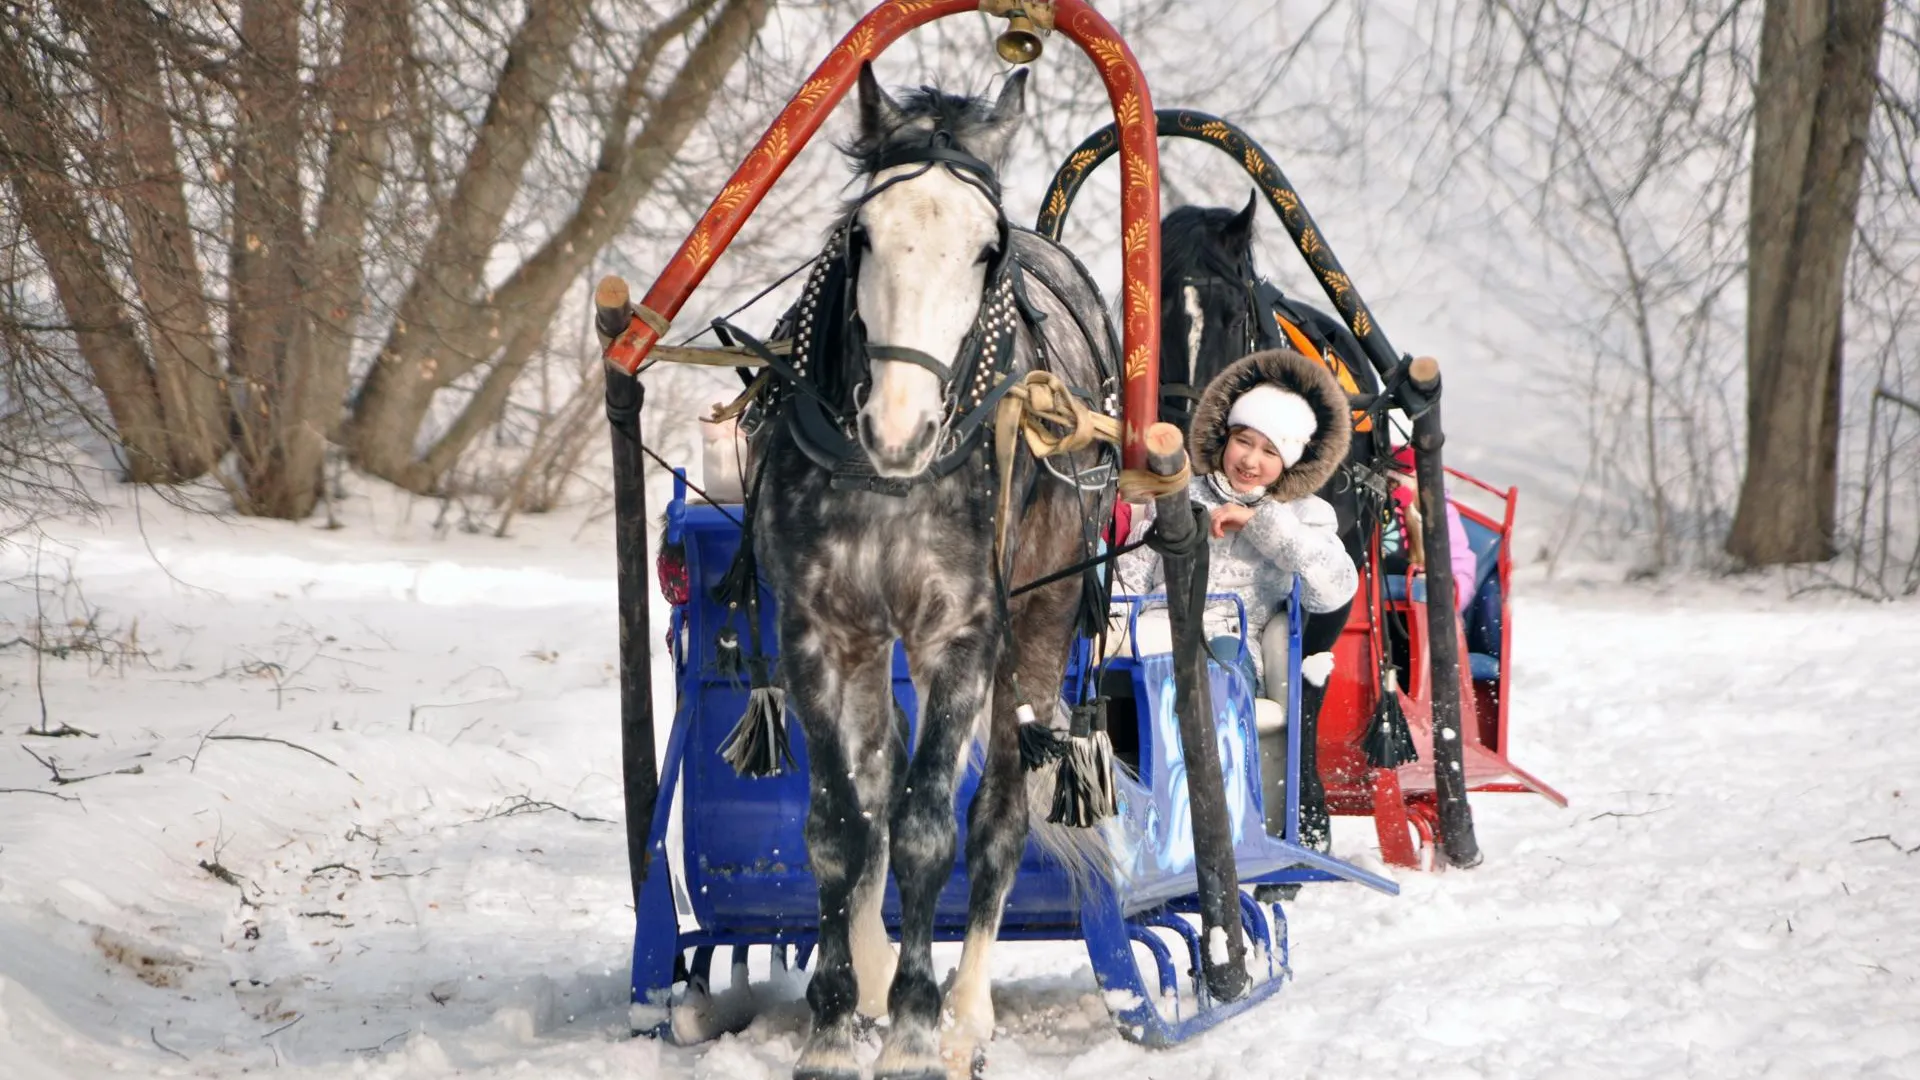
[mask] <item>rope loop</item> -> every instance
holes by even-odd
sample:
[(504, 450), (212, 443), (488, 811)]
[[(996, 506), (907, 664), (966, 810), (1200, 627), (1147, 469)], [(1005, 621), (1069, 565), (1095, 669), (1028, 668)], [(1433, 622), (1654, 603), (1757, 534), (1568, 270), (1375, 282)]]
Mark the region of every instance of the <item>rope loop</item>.
[(996, 407), (994, 448), (998, 478), (995, 527), (995, 565), (1003, 565), (1010, 508), (1013, 468), (1017, 444), (1023, 440), (1036, 460), (1078, 451), (1100, 442), (1119, 445), (1121, 433), (1120, 421), (1090, 408), (1056, 373), (1033, 369), (1008, 386)]

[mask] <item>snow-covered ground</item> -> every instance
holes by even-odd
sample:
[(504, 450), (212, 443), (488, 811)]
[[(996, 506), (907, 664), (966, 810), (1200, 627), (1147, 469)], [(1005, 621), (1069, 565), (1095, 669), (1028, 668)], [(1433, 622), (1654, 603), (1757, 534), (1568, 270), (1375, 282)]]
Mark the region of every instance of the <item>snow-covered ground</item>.
[[(618, 771), (611, 544), (605, 521), (522, 518), (510, 539), (432, 533), (435, 506), (381, 497), (350, 503), (347, 530), (187, 517), (146, 497), (137, 520), (124, 502), (104, 525), (53, 524), (44, 542), (0, 547), (0, 641), (34, 634), (36, 565), (45, 645), (77, 643), (63, 659), (15, 643), (0, 653), (0, 883), (0, 1077), (233, 1076), (269, 1068), (294, 1076), (784, 1078), (800, 1047), (804, 1009), (778, 1006), (741, 1036), (689, 1050), (628, 1038), (624, 997), (631, 928)], [(1920, 1076), (1920, 946), (1911, 899), (1920, 877), (1920, 747), (1910, 724), (1920, 689), (1920, 608), (1815, 596), (1789, 601), (1772, 578), (1654, 585), (1527, 581), (1516, 612), (1515, 758), (1572, 796), (1567, 811), (1532, 797), (1483, 797), (1475, 807), (1486, 864), (1472, 872), (1402, 873), (1398, 899), (1335, 885), (1308, 890), (1292, 908), (1295, 982), (1270, 1006), (1180, 1049), (1149, 1053), (1115, 1036), (1076, 946), (1011, 944), (998, 952), (996, 1078)], [(1377, 866), (1367, 822), (1342, 820), (1336, 847)], [(41, 737), (44, 719), (88, 734)]]

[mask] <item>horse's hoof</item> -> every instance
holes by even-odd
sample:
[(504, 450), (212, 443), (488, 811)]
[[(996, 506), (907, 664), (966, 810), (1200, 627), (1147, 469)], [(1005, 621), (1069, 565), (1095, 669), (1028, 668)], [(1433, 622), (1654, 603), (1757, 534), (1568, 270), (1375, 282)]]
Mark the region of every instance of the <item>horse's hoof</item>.
[(873, 1080), (955, 1080), (938, 1056), (901, 1053), (896, 1047), (891, 1054), (886, 1047), (874, 1065)]
[(873, 1080), (955, 1080), (946, 1066), (938, 1032), (928, 1025), (902, 1020), (896, 1017), (873, 1067)]
[(802, 1053), (793, 1073), (793, 1080), (861, 1080), (862, 1074), (858, 1061), (854, 1058), (849, 1044), (843, 1039), (821, 1040), (811, 1043)]

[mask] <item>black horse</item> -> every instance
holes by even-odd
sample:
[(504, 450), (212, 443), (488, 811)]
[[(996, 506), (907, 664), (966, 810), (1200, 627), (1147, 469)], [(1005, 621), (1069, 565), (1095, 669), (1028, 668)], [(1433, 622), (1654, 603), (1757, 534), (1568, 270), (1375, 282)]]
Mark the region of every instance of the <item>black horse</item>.
[[(1375, 394), (1380, 386), (1357, 339), (1336, 316), (1290, 298), (1257, 274), (1252, 256), (1257, 192), (1243, 209), (1185, 206), (1171, 211), (1161, 222), (1162, 268), (1160, 296), (1162, 310), (1161, 371), (1162, 415), (1186, 429), (1202, 388), (1233, 361), (1255, 351), (1285, 347), (1326, 365), (1349, 393)], [(1333, 506), (1348, 553), (1362, 566), (1376, 515), (1367, 512), (1361, 478), (1384, 448), (1375, 442), (1374, 420), (1356, 412), (1355, 433), (1346, 463), (1317, 493)], [(1315, 755), (1316, 718), (1327, 687), (1307, 679), (1302, 687), (1302, 835), (1312, 841), (1324, 840), (1329, 826)], [(1304, 629), (1303, 656), (1331, 649), (1347, 622), (1350, 606), (1308, 617)]]
[[(999, 387), (1033, 368), (1051, 371), (1096, 404), (1115, 394), (1118, 347), (1096, 286), (1066, 249), (1006, 221), (995, 169), (1022, 114), (1024, 70), (1012, 76), (995, 102), (922, 88), (894, 101), (864, 68), (859, 79), (859, 134), (844, 150), (866, 185), (835, 227), (785, 330), (796, 340), (791, 360), (758, 413), (750, 520), (754, 553), (778, 604), (779, 661), (790, 705), (805, 733), (812, 782), (805, 833), (820, 909), (817, 965), (807, 992), (815, 1023), (794, 1076), (851, 1080), (862, 1075), (852, 1049), (855, 1012), (891, 1014), (875, 1078), (968, 1076), (993, 1032), (986, 958), (1029, 833), (1029, 793), (1019, 745), (1021, 716), (1053, 717), (1083, 595), (1076, 576), (1008, 600), (1008, 588), (1080, 561), (1112, 504), (1085, 475), (1112, 462), (1093, 448), (1050, 460), (1044, 469), (1020, 454), (1005, 498), (1010, 520), (995, 522), (1000, 492), (991, 419)], [(983, 771), (968, 817), (969, 908), (963, 956), (943, 1009), (931, 952), (937, 895), (950, 878), (956, 851), (955, 790), (969, 748), (985, 735)], [(904, 744), (890, 683), (894, 642), (904, 642), (920, 706), (914, 746)], [(880, 912), (889, 862), (901, 897), (897, 969)], [(1097, 830), (1073, 830), (1082, 867), (1099, 870)], [(996, 566), (996, 528), (1004, 529), (1007, 558)]]

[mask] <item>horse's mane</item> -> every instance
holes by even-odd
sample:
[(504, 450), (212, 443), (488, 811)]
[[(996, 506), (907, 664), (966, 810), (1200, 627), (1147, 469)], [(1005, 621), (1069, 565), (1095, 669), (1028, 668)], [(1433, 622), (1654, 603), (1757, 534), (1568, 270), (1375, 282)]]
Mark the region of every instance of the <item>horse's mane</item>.
[(1182, 277), (1216, 277), (1237, 281), (1252, 274), (1252, 235), (1249, 229), (1246, 248), (1235, 250), (1224, 241), (1226, 226), (1237, 214), (1232, 208), (1181, 206), (1166, 215), (1161, 224), (1162, 296), (1176, 292)]

